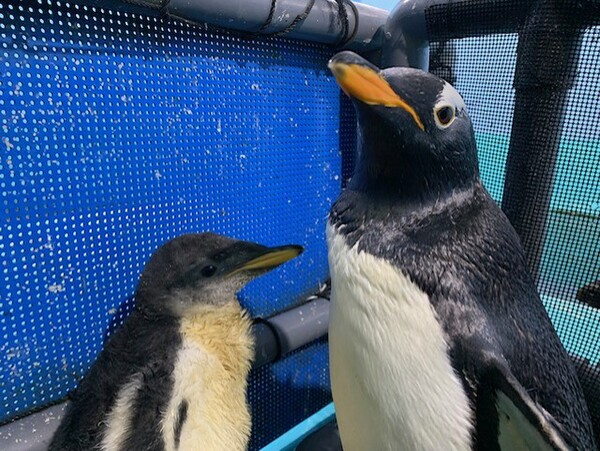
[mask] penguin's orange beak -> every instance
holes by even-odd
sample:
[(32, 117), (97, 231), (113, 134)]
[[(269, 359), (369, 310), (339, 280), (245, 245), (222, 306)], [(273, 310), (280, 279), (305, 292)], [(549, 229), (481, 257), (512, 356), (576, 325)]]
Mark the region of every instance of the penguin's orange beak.
[(424, 125), (415, 109), (410, 105), (395, 92), (386, 80), (382, 77), (378, 68), (352, 52), (345, 51), (336, 55), (329, 61), (328, 66), (332, 72), (341, 88), (348, 96), (355, 98), (368, 105), (378, 105), (388, 107), (399, 107), (409, 113), (419, 128), (424, 131)]

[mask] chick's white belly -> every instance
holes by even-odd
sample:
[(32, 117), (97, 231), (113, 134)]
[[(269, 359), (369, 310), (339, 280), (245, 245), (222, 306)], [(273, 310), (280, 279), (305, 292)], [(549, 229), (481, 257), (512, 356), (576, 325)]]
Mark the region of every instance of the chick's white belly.
[[(242, 450), (246, 448), (251, 426), (249, 410), (246, 402), (245, 385), (237, 383), (228, 377), (222, 366), (215, 356), (207, 352), (195, 343), (184, 339), (183, 345), (179, 352), (175, 366), (173, 392), (163, 420), (163, 435), (166, 451), (183, 451), (200, 449), (207, 450)], [(187, 403), (187, 414), (182, 426), (177, 446), (175, 426), (177, 422), (179, 406), (185, 399)]]
[(469, 450), (471, 442), (471, 412), (466, 394), (450, 363), (443, 332), (426, 295), (396, 268), (384, 260), (349, 247), (341, 236), (329, 225), (328, 230), (329, 260), (332, 284), (332, 306), (329, 335), (332, 391), (344, 450)]

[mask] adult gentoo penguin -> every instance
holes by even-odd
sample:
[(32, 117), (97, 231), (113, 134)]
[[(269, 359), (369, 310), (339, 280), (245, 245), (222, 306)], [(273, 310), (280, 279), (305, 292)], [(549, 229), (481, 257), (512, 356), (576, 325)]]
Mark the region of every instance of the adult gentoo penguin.
[(246, 448), (250, 434), (251, 420), (246, 400), (246, 381), (253, 355), (250, 320), (237, 301), (236, 293), (250, 280), (299, 255), (303, 251), (300, 246), (267, 247), (210, 233), (183, 235), (168, 242), (157, 250), (147, 264), (141, 276), (135, 297), (136, 308), (123, 325), (110, 339), (87, 375), (77, 388), (63, 420), (52, 440), (50, 450), (223, 450), (241, 450)]
[(549, 320), (528, 271), (517, 234), (480, 182), (474, 132), (463, 101), (454, 87), (428, 73), (406, 67), (381, 70), (352, 52), (341, 52), (328, 64), (341, 88), (352, 98), (359, 121), (359, 145), (356, 168), (351, 182), (332, 207), (327, 230), (333, 301), (329, 336), (332, 391), (344, 450), (499, 450), (595, 449), (589, 416), (576, 373)]

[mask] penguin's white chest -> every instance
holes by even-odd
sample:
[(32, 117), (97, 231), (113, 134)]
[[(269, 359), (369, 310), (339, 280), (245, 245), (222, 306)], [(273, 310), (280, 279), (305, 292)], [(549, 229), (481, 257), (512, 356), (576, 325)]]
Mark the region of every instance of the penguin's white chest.
[[(251, 427), (249, 410), (246, 401), (245, 380), (237, 380), (230, 377), (219, 360), (212, 354), (192, 340), (184, 338), (183, 345), (178, 354), (173, 375), (173, 391), (163, 419), (163, 437), (166, 451), (203, 449), (216, 451), (226, 449), (243, 451), (246, 447)], [(180, 420), (182, 403), (186, 404), (185, 420), (178, 431), (177, 424)]]
[[(201, 449), (208, 451), (233, 450), (245, 450), (250, 436), (251, 420), (246, 398), (247, 377), (250, 369), (253, 347), (250, 330), (251, 322), (235, 301), (223, 307), (206, 308), (194, 315), (183, 319), (181, 327), (182, 345), (178, 353), (173, 373), (173, 388), (170, 400), (163, 418), (163, 437), (166, 451), (181, 451)], [(180, 422), (182, 402), (186, 404), (185, 421)]]
[(332, 290), (332, 306), (329, 335), (331, 377), (333, 397), (344, 450), (471, 450), (472, 413), (462, 384), (451, 365), (443, 332), (427, 296), (399, 270), (384, 260), (349, 247), (341, 235), (329, 224), (327, 233)]
[[(182, 340), (180, 348), (172, 352), (177, 352), (171, 377), (172, 389), (161, 419), (161, 432), (165, 451), (185, 451), (201, 449), (207, 451), (219, 451), (223, 450), (240, 451), (247, 448), (251, 430), (251, 419), (246, 397), (247, 377), (250, 370), (253, 348), (250, 320), (235, 300), (221, 306), (200, 306), (193, 312), (181, 319), (180, 330)], [(106, 425), (100, 447), (101, 451), (119, 451), (123, 449), (135, 415), (135, 398), (144, 396), (143, 374), (137, 372), (120, 388), (115, 402), (105, 420)]]

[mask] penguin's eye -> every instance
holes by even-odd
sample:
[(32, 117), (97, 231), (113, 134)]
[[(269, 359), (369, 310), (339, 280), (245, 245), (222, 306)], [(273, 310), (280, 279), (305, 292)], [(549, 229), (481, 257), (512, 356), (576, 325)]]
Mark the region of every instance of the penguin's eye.
[(207, 278), (213, 276), (215, 273), (217, 269), (216, 267), (212, 265), (209, 265), (202, 268), (201, 272), (202, 276), (207, 277)]
[(436, 123), (439, 128), (445, 128), (449, 127), (455, 118), (455, 110), (452, 106), (448, 105), (444, 105), (437, 108), (434, 112), (434, 116)]

